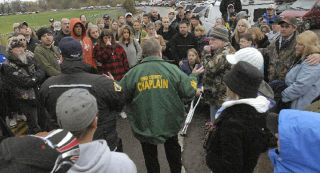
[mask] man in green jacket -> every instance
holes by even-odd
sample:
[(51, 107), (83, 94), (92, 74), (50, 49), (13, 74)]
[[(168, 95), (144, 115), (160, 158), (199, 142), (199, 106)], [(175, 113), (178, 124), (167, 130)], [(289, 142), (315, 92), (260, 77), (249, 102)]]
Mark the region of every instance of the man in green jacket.
[(203, 68), (194, 68), (193, 72), (189, 77), (184, 73), (175, 65), (165, 62), (162, 58), (162, 53), (160, 44), (155, 38), (151, 38), (145, 41), (143, 48), (143, 58), (142, 62), (130, 70), (119, 83), (128, 96), (128, 119), (135, 137), (141, 142), (143, 152), (148, 173), (160, 173), (160, 168), (157, 156), (157, 144), (164, 143), (166, 154), (170, 169), (172, 173), (180, 173), (182, 165), (181, 162), (181, 148), (179, 144), (177, 135), (184, 120), (185, 111), (183, 102), (181, 98), (191, 99), (195, 96), (197, 88), (197, 75), (203, 72)]
[(42, 27), (44, 28), (40, 28), (37, 32), (37, 35), (41, 42), (41, 44), (40, 44), (35, 48), (34, 57), (36, 61), (46, 73), (47, 77), (55, 76), (61, 73), (60, 66), (57, 61), (60, 59), (60, 54), (57, 49), (52, 43), (53, 43), (53, 36), (51, 32), (48, 28)]

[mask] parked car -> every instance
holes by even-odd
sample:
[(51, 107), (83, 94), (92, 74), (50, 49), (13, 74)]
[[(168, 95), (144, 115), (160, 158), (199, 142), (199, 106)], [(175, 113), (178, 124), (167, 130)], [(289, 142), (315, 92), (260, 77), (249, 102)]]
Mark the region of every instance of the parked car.
[(293, 3), (290, 7), (290, 9), (283, 11), (280, 15), (281, 17), (288, 16), (293, 16), (297, 18), (303, 22), (303, 28), (307, 30), (314, 26), (319, 26), (320, 24), (320, 0), (297, 0), (297, 1)]
[(141, 6), (145, 6), (148, 5), (146, 1), (142, 1), (140, 4)]

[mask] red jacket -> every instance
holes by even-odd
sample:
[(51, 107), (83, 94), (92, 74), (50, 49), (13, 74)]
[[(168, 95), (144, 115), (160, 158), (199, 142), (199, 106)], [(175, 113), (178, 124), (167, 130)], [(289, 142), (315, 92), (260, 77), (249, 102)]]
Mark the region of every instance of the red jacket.
[[(86, 29), (84, 25), (81, 22), (79, 18), (72, 18), (70, 22), (70, 26), (71, 36), (76, 39), (79, 40), (82, 46), (83, 52), (83, 61), (88, 64), (92, 65), (93, 67), (97, 68), (96, 63), (96, 61), (94, 57), (93, 56), (93, 46), (90, 38), (86, 36)], [(82, 27), (82, 33), (81, 37), (77, 37), (74, 33), (74, 26), (78, 23), (80, 23)]]
[(103, 46), (97, 45), (94, 49), (94, 56), (98, 62), (99, 62), (103, 65), (100, 67), (98, 67), (98, 71), (102, 74), (107, 74), (107, 72), (109, 72), (113, 75), (114, 79), (120, 81), (125, 74), (129, 69), (129, 66), (126, 54), (122, 46), (117, 43), (115, 45), (107, 46)]

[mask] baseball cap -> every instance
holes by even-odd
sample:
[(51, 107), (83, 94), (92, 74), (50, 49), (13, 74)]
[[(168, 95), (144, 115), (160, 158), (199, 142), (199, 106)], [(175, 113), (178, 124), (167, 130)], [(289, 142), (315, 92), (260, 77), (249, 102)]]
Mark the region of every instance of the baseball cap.
[(271, 4), (267, 6), (269, 7), (265, 8), (268, 10), (272, 10), (276, 9), (276, 5), (275, 4)]
[(199, 20), (199, 15), (192, 15), (191, 19), (194, 19)]
[(110, 16), (108, 14), (104, 14), (103, 19), (110, 19)]
[(234, 8), (234, 5), (233, 4), (229, 4), (227, 8), (229, 9), (230, 8)]
[(293, 16), (285, 16), (285, 18), (284, 16), (280, 22), (279, 20), (279, 25), (283, 24), (281, 23), (286, 23), (295, 27), (296, 27), (298, 23), (296, 18)]
[(54, 22), (54, 18), (50, 18), (52, 19), (49, 19), (49, 22)]
[(171, 8), (168, 10), (168, 14), (173, 13), (175, 13), (175, 10)]
[(76, 88), (74, 89), (70, 89), (65, 92), (58, 98), (56, 107), (57, 121), (61, 128), (71, 131), (80, 131), (88, 127), (92, 123), (98, 112), (97, 102), (94, 96), (90, 94), (88, 90), (80, 88)]
[(129, 12), (125, 14), (125, 18), (127, 18), (129, 16), (133, 17), (131, 16), (133, 16), (132, 13)]
[(78, 140), (72, 135), (69, 131), (61, 129), (57, 129), (52, 131), (43, 137), (35, 136), (31, 135), (15, 137), (11, 137), (7, 138), (1, 142), (0, 149), (0, 172), (6, 172), (15, 173), (22, 172), (26, 173), (41, 172), (51, 172), (55, 173), (60, 172), (67, 172), (76, 162), (79, 157), (80, 152)]
[(234, 54), (231, 54), (226, 56), (227, 61), (231, 64), (236, 64), (240, 61), (244, 61), (252, 65), (258, 69), (258, 70), (262, 69), (262, 68), (264, 64), (264, 60), (262, 54), (258, 50), (254, 48), (248, 47), (249, 48), (245, 48), (241, 49)]
[(179, 4), (178, 6), (177, 4), (177, 9), (182, 8), (183, 8), (183, 6)]
[(82, 58), (83, 51), (82, 53), (82, 47), (79, 41), (70, 36), (66, 37), (64, 37), (59, 43), (59, 49), (62, 56), (64, 58), (67, 60), (71, 61), (82, 60), (83, 56)]
[(28, 27), (28, 23), (25, 21), (23, 21), (19, 26), (19, 28), (22, 28), (23, 24), (24, 25)]

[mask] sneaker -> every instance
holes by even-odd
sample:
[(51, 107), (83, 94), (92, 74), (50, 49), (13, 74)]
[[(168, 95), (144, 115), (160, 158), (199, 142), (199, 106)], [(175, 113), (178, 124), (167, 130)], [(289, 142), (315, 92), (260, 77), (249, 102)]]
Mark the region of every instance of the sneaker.
[(120, 114), (120, 116), (124, 119), (128, 118), (127, 117), (127, 115), (123, 110)]
[(27, 117), (23, 114), (20, 115), (19, 113), (17, 116), (17, 120), (18, 122), (23, 121), (27, 121)]
[(12, 119), (9, 119), (9, 127), (12, 128), (16, 127), (17, 125), (17, 121), (15, 116), (13, 116)]

